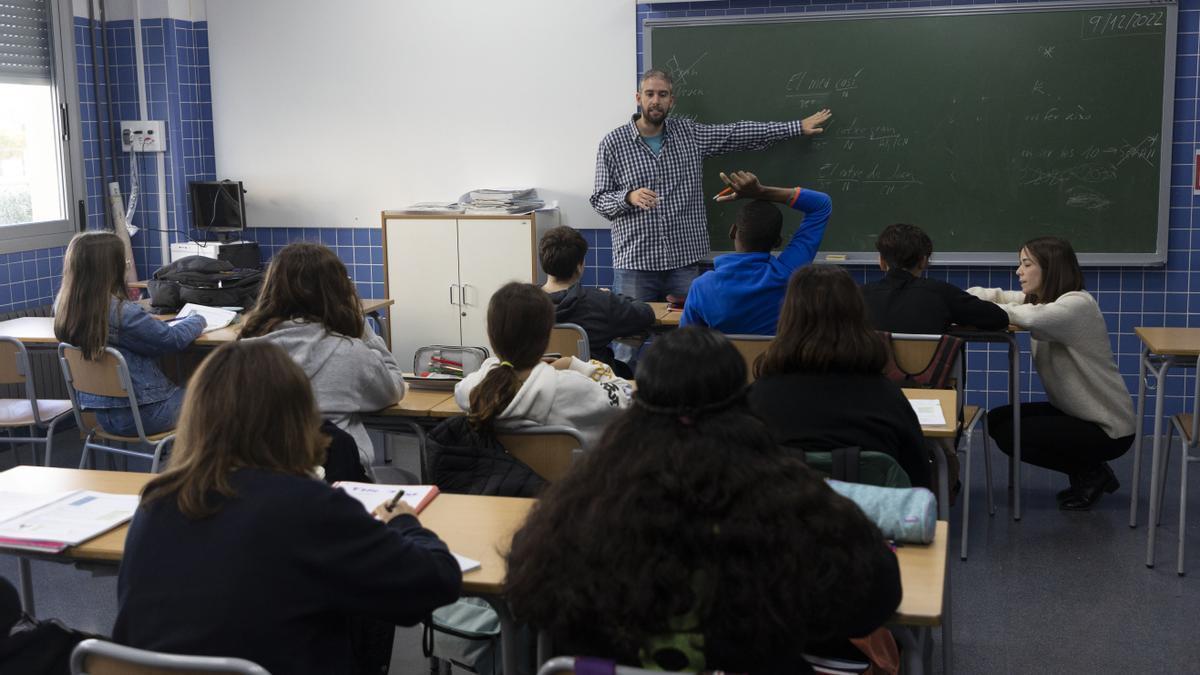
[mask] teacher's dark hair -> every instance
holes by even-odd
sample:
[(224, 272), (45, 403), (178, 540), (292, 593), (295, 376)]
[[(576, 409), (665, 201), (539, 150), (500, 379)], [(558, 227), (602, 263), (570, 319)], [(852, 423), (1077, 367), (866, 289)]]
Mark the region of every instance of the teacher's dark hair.
[(664, 70), (656, 68), (652, 68), (645, 71), (639, 79), (639, 91), (643, 87), (646, 81), (650, 79), (659, 79), (664, 80), (673, 90), (674, 82), (673, 77)]
[[(803, 645), (829, 637), (828, 632), (856, 615), (858, 604), (841, 593), (866, 594), (883, 543), (878, 532), (851, 503), (834, 495), (821, 479), (777, 446), (763, 423), (750, 412), (745, 399), (746, 373), (743, 359), (725, 337), (707, 328), (690, 326), (658, 338), (639, 364), (635, 405), (612, 423), (596, 447), (584, 455), (567, 476), (549, 487), (515, 536), (507, 560), (506, 594), (516, 617), (545, 629), (569, 651), (604, 655), (625, 663), (637, 663), (649, 639), (686, 631), (702, 632), (710, 640), (707, 666), (752, 673), (780, 655), (800, 657)], [(846, 584), (832, 577), (847, 573), (864, 583)], [(736, 645), (726, 654), (714, 645)]]
[(503, 286), (493, 294), (488, 306), (487, 321), (487, 334), (495, 356), (512, 366), (494, 366), (470, 392), (468, 422), (477, 430), (490, 429), (496, 417), (502, 413), (519, 391), (522, 383), (516, 373), (537, 366), (546, 350), (555, 320), (555, 309), (547, 294), (534, 284), (512, 282)]
[(1025, 302), (1032, 304), (1047, 303), (1055, 301), (1063, 294), (1084, 289), (1083, 275), (1076, 255), (1071, 244), (1067, 240), (1054, 236), (1045, 236), (1032, 239), (1023, 244), (1022, 249), (1028, 251), (1041, 268), (1042, 276), (1041, 285), (1036, 294), (1026, 294)]
[(887, 363), (887, 349), (880, 335), (870, 325), (860, 290), (848, 273), (840, 267), (831, 265), (810, 265), (797, 270), (791, 277), (781, 311), (776, 338), (755, 363), (756, 377), (795, 372), (857, 374), (878, 374)]

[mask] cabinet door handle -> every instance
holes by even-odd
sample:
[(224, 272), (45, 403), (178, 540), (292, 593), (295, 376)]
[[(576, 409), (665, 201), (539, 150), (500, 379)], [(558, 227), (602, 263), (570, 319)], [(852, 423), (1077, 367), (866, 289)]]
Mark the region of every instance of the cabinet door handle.
[(462, 284), (460, 291), (460, 306), (467, 306), (466, 290), (470, 286), (467, 284)]
[(458, 289), (458, 284), (450, 284), (449, 287), (450, 296), (449, 301), (451, 305), (455, 305), (456, 303), (455, 301), (456, 289)]

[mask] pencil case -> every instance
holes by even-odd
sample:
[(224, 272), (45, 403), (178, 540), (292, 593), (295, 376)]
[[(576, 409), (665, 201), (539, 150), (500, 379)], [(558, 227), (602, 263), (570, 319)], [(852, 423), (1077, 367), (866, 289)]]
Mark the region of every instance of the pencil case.
[(827, 483), (836, 492), (856, 503), (868, 518), (878, 526), (886, 538), (905, 543), (926, 544), (932, 542), (936, 527), (937, 509), (936, 498), (932, 492), (925, 488), (891, 488), (865, 484), (851, 483), (827, 479)]
[(406, 375), (406, 381), (415, 388), (452, 389), (455, 383), (467, 375), (479, 369), (489, 353), (485, 347), (432, 345), (419, 348), (414, 355), (412, 376)]

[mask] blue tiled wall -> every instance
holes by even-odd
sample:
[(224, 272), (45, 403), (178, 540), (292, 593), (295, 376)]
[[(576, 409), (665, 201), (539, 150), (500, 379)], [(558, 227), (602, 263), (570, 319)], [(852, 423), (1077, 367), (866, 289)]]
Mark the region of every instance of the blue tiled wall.
[[(193, 180), (216, 180), (207, 23), (167, 19), (142, 19), (141, 28), (148, 118), (167, 122), (167, 151), (164, 156), (165, 194), (159, 194), (156, 154), (133, 155), (140, 176), (141, 196), (133, 222), (141, 230), (131, 238), (139, 278), (146, 279), (163, 263), (160, 244), (161, 230), (166, 230), (170, 244), (204, 237), (192, 228), (187, 183)], [(100, 29), (81, 17), (75, 17), (76, 52), (84, 133), (84, 154), (90, 228), (104, 226), (104, 190), (99, 157), (101, 142), (110, 156), (112, 139), (117, 133), (107, 122), (141, 118), (136, 76), (135, 25), (132, 20), (107, 22), (109, 70), (100, 76), (99, 106), (93, 86), (91, 45), (102, 48)], [(333, 248), (345, 262), (363, 297), (384, 297), (381, 237), (378, 228), (251, 228), (242, 239), (259, 242), (264, 262), (288, 242), (299, 240), (323, 242)], [(118, 150), (116, 174), (127, 199), (130, 189), (131, 155)], [(166, 199), (166, 222), (160, 222), (159, 203)], [(113, 87), (112, 108), (108, 107), (105, 86)], [(95, 123), (97, 114), (105, 124), (99, 131)], [(61, 279), (52, 279), (55, 288)]]
[[(1197, 77), (1200, 66), (1197, 43), (1200, 26), (1200, 0), (1181, 0), (1177, 43), (1175, 116), (1168, 261), (1164, 268), (1090, 268), (1085, 271), (1086, 287), (1097, 299), (1106, 318), (1118, 364), (1131, 394), (1137, 391), (1139, 341), (1133, 331), (1135, 326), (1200, 326), (1200, 301), (1192, 302), (1191, 283), (1194, 279), (1200, 291), (1200, 225), (1189, 183), (1197, 133)], [(801, 0), (728, 0), (712, 2), (679, 2), (639, 5), (636, 12), (638, 69), (643, 62), (643, 23), (645, 19), (697, 16), (727, 16), (795, 12), (816, 12), (980, 4), (965, 0), (922, 0), (910, 2), (858, 2), (831, 4)], [(980, 345), (968, 349), (968, 401), (989, 407), (1007, 403), (1007, 362), (1005, 349)], [(1021, 242), (1015, 242), (1013, 267), (935, 267), (929, 275), (963, 287), (976, 285), (1014, 288), (1015, 249)], [(1168, 410), (1180, 410), (1189, 404), (1193, 376), (1176, 370), (1168, 379), (1166, 391)], [(1022, 336), (1022, 390), (1026, 399), (1043, 397), (1041, 386), (1031, 365), (1027, 335)], [(878, 278), (879, 270), (852, 266), (851, 271), (860, 282)], [(597, 232), (594, 236), (602, 245), (608, 241)]]

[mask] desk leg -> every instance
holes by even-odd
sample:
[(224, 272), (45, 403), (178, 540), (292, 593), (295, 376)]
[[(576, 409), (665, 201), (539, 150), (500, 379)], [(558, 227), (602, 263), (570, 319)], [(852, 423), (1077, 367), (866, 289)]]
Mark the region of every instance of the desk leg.
[(948, 548), (946, 565), (941, 626), (942, 652), (942, 674), (947, 675), (953, 674), (953, 637), (951, 613), (951, 577), (953, 565), (950, 564), (950, 552)]
[(551, 638), (546, 630), (539, 630), (537, 634), (537, 663), (534, 668), (539, 670), (544, 664), (552, 658), (552, 651), (553, 647)]
[(518, 673), (517, 667), (518, 661), (516, 632), (517, 626), (505, 602), (502, 598), (491, 596), (480, 596), (496, 611), (500, 620), (501, 633), (502, 664), (504, 673)]
[(1150, 356), (1149, 348), (1144, 346), (1139, 360), (1138, 385), (1138, 390), (1135, 419), (1136, 423), (1133, 447), (1134, 452), (1131, 485), (1130, 512), (1129, 527), (1136, 528), (1137, 523), (1138, 500), (1140, 484), (1140, 462), (1142, 451), (1146, 386), (1146, 374), (1147, 360)]
[(948, 521), (950, 517), (950, 492), (948, 470), (947, 447), (953, 443), (953, 439), (939, 439), (939, 442), (932, 442), (934, 458), (937, 466), (938, 476), (937, 492), (938, 500), (938, 519)]
[(21, 607), (24, 612), (31, 617), (35, 617), (35, 608), (32, 584), (32, 579), (31, 568), (29, 559), (23, 556), (18, 556), (18, 579)]
[(1010, 462), (1010, 483), (1013, 493), (1013, 519), (1018, 522), (1021, 518), (1021, 427), (1020, 404), (1020, 348), (1015, 336), (1009, 336), (1010, 380), (1010, 398), (1013, 414), (1013, 450)]
[(1162, 430), (1163, 412), (1166, 376), (1174, 361), (1173, 357), (1167, 356), (1155, 371), (1157, 385), (1155, 399), (1154, 427), (1152, 445), (1151, 472), (1151, 486), (1149, 500), (1149, 512), (1146, 563), (1146, 567), (1153, 568), (1155, 555), (1155, 537), (1158, 519), (1159, 494), (1163, 487), (1160, 483), (1162, 456)]

